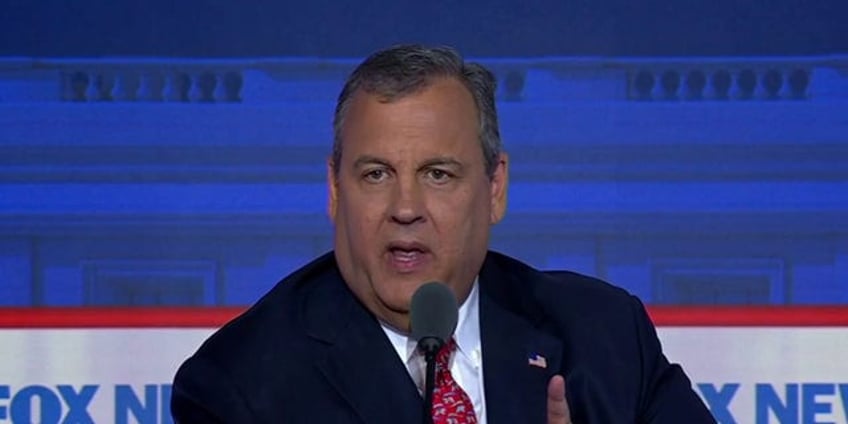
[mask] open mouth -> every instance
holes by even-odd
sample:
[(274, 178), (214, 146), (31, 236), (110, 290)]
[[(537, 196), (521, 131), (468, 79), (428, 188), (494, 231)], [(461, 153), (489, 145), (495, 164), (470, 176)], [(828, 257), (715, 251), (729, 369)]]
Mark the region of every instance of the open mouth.
[(423, 265), (427, 258), (429, 251), (426, 247), (418, 243), (393, 243), (388, 246), (389, 257), (392, 267), (402, 272), (408, 272), (416, 270)]

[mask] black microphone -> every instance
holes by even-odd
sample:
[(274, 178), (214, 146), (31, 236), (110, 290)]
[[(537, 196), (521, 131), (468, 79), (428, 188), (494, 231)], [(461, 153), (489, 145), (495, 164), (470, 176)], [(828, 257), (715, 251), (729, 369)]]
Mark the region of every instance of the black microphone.
[(423, 421), (424, 424), (432, 424), (432, 397), (434, 388), (435, 368), (435, 357), (439, 350), (453, 334), (458, 320), (458, 307), (457, 300), (451, 289), (444, 284), (436, 282), (431, 282), (422, 285), (416, 291), (411, 299), (410, 314), (410, 323), (411, 337), (417, 341), (418, 349), (423, 352), (426, 362)]

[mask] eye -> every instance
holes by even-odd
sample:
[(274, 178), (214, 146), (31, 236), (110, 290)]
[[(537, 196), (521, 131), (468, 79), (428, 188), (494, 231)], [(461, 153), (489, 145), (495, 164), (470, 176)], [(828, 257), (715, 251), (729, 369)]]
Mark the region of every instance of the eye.
[(429, 178), (436, 182), (445, 182), (449, 180), (453, 175), (444, 170), (436, 168), (432, 169), (428, 170), (427, 175)]
[(385, 169), (373, 169), (364, 173), (363, 177), (366, 181), (374, 183), (382, 181), (387, 178), (388, 174)]

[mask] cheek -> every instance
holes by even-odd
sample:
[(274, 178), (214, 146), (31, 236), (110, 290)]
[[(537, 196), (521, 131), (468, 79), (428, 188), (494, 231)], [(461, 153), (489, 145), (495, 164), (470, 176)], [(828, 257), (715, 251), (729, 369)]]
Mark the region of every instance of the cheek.
[(491, 208), (489, 198), (485, 193), (481, 194), (479, 190), (467, 190), (440, 196), (434, 196), (431, 200), (429, 209), (439, 229), (443, 236), (462, 239), (467, 237), (482, 225), (488, 226)]
[(360, 241), (367, 241), (377, 238), (377, 233), (383, 214), (378, 202), (369, 201), (357, 201), (355, 202), (345, 202), (341, 205), (340, 212), (349, 236)]

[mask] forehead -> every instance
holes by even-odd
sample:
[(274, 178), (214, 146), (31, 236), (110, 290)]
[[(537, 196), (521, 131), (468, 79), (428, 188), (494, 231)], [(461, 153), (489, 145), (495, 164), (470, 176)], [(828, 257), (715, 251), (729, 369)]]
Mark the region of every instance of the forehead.
[(456, 141), (460, 139), (470, 137), (476, 140), (479, 124), (477, 108), (472, 95), (463, 83), (454, 78), (439, 78), (413, 93), (391, 99), (359, 90), (351, 96), (340, 130), (344, 144), (378, 140), (382, 138), (407, 139), (411, 137), (431, 137)]

